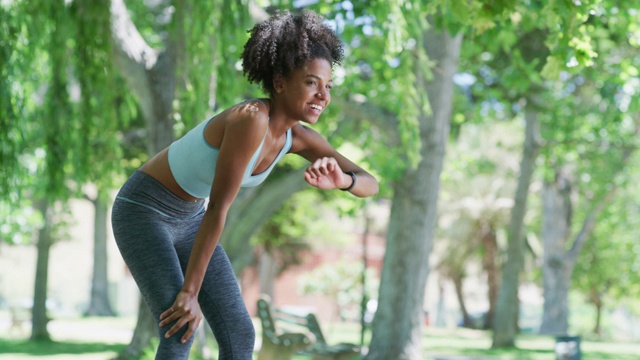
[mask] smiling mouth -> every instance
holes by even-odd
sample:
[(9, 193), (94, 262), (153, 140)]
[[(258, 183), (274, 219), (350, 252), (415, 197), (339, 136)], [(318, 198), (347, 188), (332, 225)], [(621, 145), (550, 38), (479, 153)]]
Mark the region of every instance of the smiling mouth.
[(315, 104), (310, 104), (310, 107), (316, 110), (321, 111), (322, 111), (323, 107), (319, 105)]

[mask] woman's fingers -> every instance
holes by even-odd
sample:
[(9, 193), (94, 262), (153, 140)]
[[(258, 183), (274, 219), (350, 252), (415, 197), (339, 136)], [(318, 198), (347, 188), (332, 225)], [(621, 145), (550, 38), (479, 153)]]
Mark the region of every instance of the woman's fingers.
[(181, 340), (182, 344), (189, 340), (193, 335), (197, 329), (200, 323), (201, 318), (197, 318), (189, 322), (189, 326), (187, 331), (183, 336)]
[(175, 312), (173, 305), (172, 307), (171, 307), (162, 313), (161, 312), (160, 319), (161, 320), (162, 320), (174, 314)]
[[(165, 334), (165, 338), (168, 338), (172, 336), (180, 330), (188, 321), (183, 317), (182, 316)], [(185, 340), (184, 336), (182, 340), (184, 344)], [(189, 337), (186, 338), (187, 340)]]
[(160, 328), (173, 323), (175, 324), (165, 333), (165, 338), (169, 338), (175, 334), (186, 325), (188, 324), (188, 329), (182, 337), (180, 342), (186, 343), (196, 331), (201, 321), (202, 316), (199, 310), (194, 314), (189, 311), (174, 310), (175, 304), (173, 307), (162, 313), (160, 317), (161, 321), (159, 324)]
[(337, 161), (333, 158), (325, 157), (316, 160), (313, 164), (309, 166), (308, 171), (316, 177), (325, 176), (332, 172), (336, 170), (337, 166)]
[(323, 157), (325, 158), (320, 158), (313, 162), (307, 169), (305, 173), (305, 180), (310, 184), (321, 189), (335, 189), (341, 180), (344, 174), (342, 172), (335, 158), (329, 157)]
[(160, 315), (160, 319), (161, 321), (159, 324), (160, 328), (161, 327), (165, 326), (177, 319), (179, 316), (172, 307), (171, 307)]

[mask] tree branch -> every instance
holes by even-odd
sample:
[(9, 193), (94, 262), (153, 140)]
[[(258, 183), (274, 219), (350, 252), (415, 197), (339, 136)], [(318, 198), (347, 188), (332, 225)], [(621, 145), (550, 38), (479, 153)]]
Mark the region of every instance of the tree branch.
[(151, 69), (155, 64), (158, 55), (156, 51), (147, 44), (133, 22), (123, 0), (112, 0), (111, 5), (112, 27), (112, 37), (117, 55), (122, 57), (122, 60), (128, 62), (127, 68), (132, 68)]
[(152, 97), (147, 78), (147, 71), (155, 66), (158, 58), (158, 52), (148, 45), (134, 24), (123, 0), (111, 0), (112, 35), (113, 55), (115, 63), (123, 77), (138, 99), (144, 116), (149, 116), (153, 113), (152, 102), (148, 100)]
[(398, 120), (396, 115), (366, 100), (360, 99), (356, 96), (351, 96), (346, 99), (338, 97), (333, 98), (332, 102), (342, 109), (342, 113), (343, 117), (360, 122), (366, 122), (372, 124), (382, 132), (388, 136), (388, 145), (392, 146), (400, 144), (400, 138), (398, 130)]
[[(611, 203), (614, 199), (619, 187), (615, 185), (611, 189), (590, 212), (583, 223), (580, 231), (576, 236), (575, 240), (568, 254), (568, 259), (572, 264), (576, 261), (578, 256), (584, 245), (592, 233), (595, 227), (598, 215), (603, 211), (605, 207)], [(635, 149), (627, 149), (623, 155), (620, 170), (623, 169), (628, 162), (632, 154)]]
[(568, 254), (568, 261), (573, 264), (577, 259), (578, 255), (586, 242), (593, 232), (596, 224), (598, 215), (602, 212), (607, 205), (612, 202), (617, 191), (617, 187), (615, 187), (605, 195), (601, 201), (592, 209), (584, 221), (580, 231), (576, 236), (575, 240)]
[(253, 255), (252, 251), (247, 250), (251, 248), (250, 239), (260, 228), (282, 205), (290, 196), (306, 186), (303, 175), (305, 167), (289, 172), (276, 180), (264, 184), (258, 188), (246, 189), (233, 206), (227, 218), (227, 224), (222, 235), (220, 242), (224, 244), (227, 253), (232, 262), (235, 271), (238, 272), (251, 262)]

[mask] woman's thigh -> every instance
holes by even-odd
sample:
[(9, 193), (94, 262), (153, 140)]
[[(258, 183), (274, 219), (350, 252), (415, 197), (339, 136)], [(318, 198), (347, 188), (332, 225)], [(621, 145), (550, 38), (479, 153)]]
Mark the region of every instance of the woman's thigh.
[(170, 307), (182, 286), (184, 279), (179, 259), (173, 243), (173, 235), (170, 227), (160, 215), (142, 206), (117, 199), (112, 212), (112, 222), (115, 239), (121, 254), (126, 264), (156, 320), (162, 312)]

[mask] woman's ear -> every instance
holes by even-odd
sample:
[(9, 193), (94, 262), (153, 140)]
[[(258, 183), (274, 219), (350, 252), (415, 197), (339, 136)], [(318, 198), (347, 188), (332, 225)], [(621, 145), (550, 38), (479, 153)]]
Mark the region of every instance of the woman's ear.
[(273, 79), (273, 86), (276, 93), (280, 93), (283, 91), (284, 87), (284, 79), (282, 75), (278, 74), (279, 75), (275, 75)]

